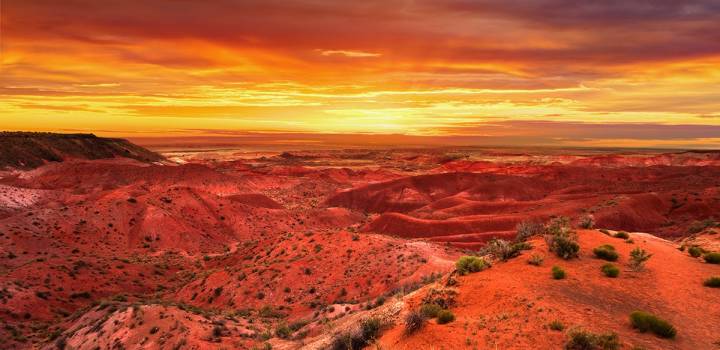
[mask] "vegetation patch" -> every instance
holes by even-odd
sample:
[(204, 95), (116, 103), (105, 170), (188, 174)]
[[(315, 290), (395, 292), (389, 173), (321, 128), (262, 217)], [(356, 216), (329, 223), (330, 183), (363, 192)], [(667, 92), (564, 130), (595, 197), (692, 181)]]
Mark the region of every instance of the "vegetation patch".
[(707, 287), (714, 288), (720, 288), (720, 276), (715, 276), (709, 278), (704, 281), (703, 285)]
[(630, 237), (628, 233), (624, 231), (619, 231), (621, 232), (617, 232), (614, 236), (616, 238), (624, 239), (628, 239)]
[(382, 322), (376, 318), (369, 318), (361, 321), (360, 326), (354, 330), (342, 333), (336, 335), (330, 348), (334, 350), (357, 350), (362, 349), (371, 344), (378, 338), (383, 327)]
[(630, 321), (633, 327), (641, 332), (645, 332), (649, 331), (663, 338), (675, 338), (677, 332), (674, 326), (673, 326), (668, 322), (652, 314), (641, 311), (635, 311), (630, 314)]
[(496, 258), (503, 261), (516, 257), (520, 254), (522, 250), (528, 250), (532, 248), (530, 244), (526, 242), (519, 242), (513, 243), (500, 239), (493, 239), (485, 246), (483, 250), (487, 253), (492, 255)]
[(568, 334), (569, 339), (565, 345), (565, 350), (593, 350), (597, 349), (606, 350), (616, 350), (621, 348), (621, 346), (618, 335), (613, 332), (598, 334), (593, 333), (580, 329), (573, 329)]
[(634, 248), (630, 253), (630, 260), (629, 264), (630, 268), (636, 271), (640, 271), (644, 269), (645, 264), (652, 256), (652, 254), (648, 254), (644, 249), (638, 248)]
[(527, 262), (531, 265), (538, 266), (542, 265), (544, 258), (542, 255), (536, 254), (532, 254), (534, 255), (531, 255)]
[(545, 228), (543, 224), (539, 222), (531, 220), (525, 220), (516, 225), (516, 242), (524, 242), (529, 238), (538, 235), (543, 234)]
[(565, 329), (565, 327), (563, 323), (558, 320), (554, 320), (548, 324), (548, 327), (552, 330), (557, 331), (561, 331)]
[(446, 324), (451, 322), (455, 320), (455, 316), (451, 311), (447, 310), (441, 310), (437, 315), (437, 323), (440, 324)]
[(558, 280), (563, 279), (566, 277), (566, 273), (561, 267), (557, 266), (553, 266), (552, 269), (552, 278)]
[(420, 311), (422, 315), (428, 318), (435, 318), (443, 309), (442, 307), (436, 304), (432, 303), (426, 303), (421, 306)]
[(618, 254), (613, 246), (608, 244), (603, 245), (592, 249), (595, 256), (601, 259), (608, 261), (616, 261), (618, 258)]
[(614, 264), (608, 263), (606, 264), (605, 264), (601, 267), (601, 271), (605, 274), (605, 276), (612, 278), (616, 278), (620, 273), (620, 269), (616, 266)]
[(595, 226), (595, 221), (593, 215), (587, 214), (580, 217), (578, 224), (579, 227), (583, 229), (591, 229)]
[(720, 252), (713, 252), (711, 253), (706, 253), (703, 257), (706, 263), (713, 264), (720, 264)]
[(465, 275), (469, 273), (473, 273), (478, 272), (490, 267), (490, 264), (482, 258), (474, 256), (463, 256), (456, 262), (456, 266), (457, 272), (461, 275)]
[(565, 260), (577, 257), (580, 249), (578, 242), (577, 235), (570, 227), (568, 218), (562, 217), (554, 219), (548, 224), (544, 238), (549, 250)]
[(405, 334), (412, 334), (419, 330), (424, 326), (427, 321), (427, 317), (425, 317), (421, 311), (414, 310), (409, 312), (405, 318)]
[(690, 234), (694, 234), (699, 233), (703, 231), (708, 228), (716, 227), (720, 227), (720, 223), (719, 223), (712, 218), (711, 218), (700, 221), (696, 221), (691, 224), (688, 229), (688, 233)]
[(693, 246), (689, 248), (688, 247), (688, 252), (691, 256), (696, 258), (701, 256), (704, 252), (705, 251), (701, 248), (697, 246)]

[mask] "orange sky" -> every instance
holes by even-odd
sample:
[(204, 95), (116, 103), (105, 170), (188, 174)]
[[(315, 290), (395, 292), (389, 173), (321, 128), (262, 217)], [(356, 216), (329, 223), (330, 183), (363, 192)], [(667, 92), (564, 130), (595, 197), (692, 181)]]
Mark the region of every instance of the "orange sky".
[(463, 144), (540, 144), (594, 146), (648, 146), (720, 148), (720, 5), (715, 1), (667, 1), (475, 0), (294, 1), (250, 0), (193, 1), (189, 0), (3, 0), (2, 5), (2, 52), (0, 74), (0, 129), (80, 132), (135, 138), (163, 136), (244, 136), (270, 133), (304, 142), (318, 134), (394, 134), (398, 143), (430, 137)]

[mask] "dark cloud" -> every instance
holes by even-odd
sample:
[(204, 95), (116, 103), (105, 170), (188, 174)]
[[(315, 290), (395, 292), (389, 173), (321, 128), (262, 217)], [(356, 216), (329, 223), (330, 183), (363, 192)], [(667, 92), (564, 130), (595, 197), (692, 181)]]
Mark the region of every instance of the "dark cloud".
[[(383, 58), (394, 60), (405, 58), (467, 62), (524, 62), (539, 67), (532, 71), (540, 72), (557, 64), (603, 68), (599, 66), (706, 56), (720, 54), (720, 3), (716, 1), (622, 1), (520, 0), (498, 1), (476, 0), (424, 1), (391, 0), (387, 1), (308, 1), (240, 0), (197, 1), (181, 0), (130, 1), (109, 0), (33, 1), (9, 0), (4, 3), (3, 21), (8, 40), (18, 37), (72, 39), (95, 45), (113, 45), (151, 38), (160, 40), (195, 39), (217, 42), (236, 47), (255, 47), (270, 48), (307, 61), (320, 61), (325, 59), (314, 53), (313, 49), (352, 49), (383, 53)], [(532, 38), (526, 45), (512, 46), (512, 38), (520, 40), (527, 34), (556, 42), (555, 47), (533, 47)], [(181, 61), (193, 64), (212, 64), (199, 58), (184, 57)], [(165, 57), (158, 64), (171, 64), (176, 61)], [(138, 60), (148, 59), (146, 55), (135, 54)]]

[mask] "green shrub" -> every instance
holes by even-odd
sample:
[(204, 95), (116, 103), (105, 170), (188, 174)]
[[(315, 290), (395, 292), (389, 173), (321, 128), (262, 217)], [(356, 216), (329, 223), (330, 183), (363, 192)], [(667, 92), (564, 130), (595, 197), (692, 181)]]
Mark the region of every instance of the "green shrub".
[(565, 272), (561, 267), (557, 266), (553, 266), (552, 269), (552, 275), (555, 280), (563, 279), (566, 277), (566, 273)]
[(583, 229), (591, 229), (593, 228), (595, 224), (594, 218), (591, 214), (588, 214), (584, 215), (579, 219), (578, 226)]
[(630, 321), (633, 327), (637, 329), (641, 332), (651, 331), (658, 336), (665, 338), (674, 338), (677, 332), (675, 328), (668, 322), (652, 314), (641, 311), (635, 311), (630, 314)]
[(446, 324), (451, 322), (455, 320), (455, 316), (454, 315), (451, 311), (447, 310), (441, 310), (437, 315), (437, 323), (440, 324)]
[(629, 234), (628, 233), (624, 231), (619, 231), (621, 232), (617, 232), (614, 236), (616, 238), (627, 239), (629, 238)]
[(632, 269), (636, 271), (641, 271), (644, 267), (645, 262), (651, 258), (653, 254), (648, 254), (644, 249), (638, 248), (634, 248), (630, 253), (630, 262), (629, 264)]
[(708, 253), (703, 256), (703, 260), (704, 259), (706, 263), (713, 264), (720, 264), (720, 252), (711, 252), (713, 253)]
[(594, 350), (598, 349), (605, 350), (615, 350), (620, 349), (621, 345), (617, 334), (612, 332), (601, 334), (596, 334), (579, 329), (575, 329), (568, 333), (569, 339), (565, 346), (565, 350)]
[(609, 263), (605, 264), (601, 267), (602, 272), (608, 277), (613, 278), (614, 278), (618, 276), (620, 272), (619, 268), (613, 264)]
[(537, 266), (539, 266), (543, 264), (544, 258), (542, 255), (534, 254), (532, 255), (531, 255), (527, 262), (532, 265)]
[(701, 256), (704, 252), (705, 251), (701, 248), (697, 246), (693, 246), (688, 249), (688, 252), (691, 256), (696, 258)]
[(551, 235), (567, 235), (573, 232), (572, 231), (569, 218), (565, 217), (558, 217), (551, 219), (545, 227), (545, 233)]
[(516, 242), (522, 242), (526, 241), (530, 237), (542, 234), (544, 232), (545, 228), (543, 224), (539, 222), (530, 220), (526, 220), (519, 223), (516, 227)]
[(411, 334), (417, 331), (422, 328), (426, 324), (427, 319), (422, 312), (413, 310), (409, 312), (405, 318), (405, 334)]
[(376, 339), (380, 332), (382, 328), (382, 324), (379, 318), (372, 317), (367, 319), (366, 319), (361, 322), (361, 332), (362, 338), (368, 341), (371, 340)]
[(289, 339), (293, 332), (291, 328), (284, 324), (280, 324), (282, 325), (279, 325), (275, 332), (275, 335), (280, 338), (285, 339)]
[(551, 330), (560, 331), (564, 330), (565, 327), (563, 323), (558, 320), (554, 320), (548, 324), (548, 326)]
[(379, 335), (382, 328), (382, 324), (380, 320), (376, 318), (370, 318), (362, 321), (359, 328), (343, 333), (337, 334), (334, 338), (330, 349), (337, 350), (357, 350), (365, 348), (375, 340)]
[(485, 247), (485, 250), (496, 258), (505, 261), (511, 258), (517, 257), (520, 253), (520, 249), (514, 245), (507, 241), (500, 239), (493, 239), (489, 241)]
[(708, 228), (713, 227), (717, 227), (720, 225), (713, 219), (711, 218), (700, 221), (696, 221), (691, 224), (688, 229), (688, 234), (693, 234), (701, 232)]
[(552, 219), (546, 227), (546, 231), (544, 238), (549, 250), (564, 259), (570, 259), (578, 256), (578, 254), (580, 247), (577, 241), (577, 236), (570, 226), (569, 219), (565, 217)]
[(512, 244), (512, 249), (517, 251), (528, 250), (532, 249), (533, 246), (530, 243), (526, 242), (517, 242)]
[(421, 306), (420, 311), (423, 315), (424, 316), (428, 318), (433, 318), (437, 317), (438, 313), (444, 309), (440, 306), (436, 304), (432, 303), (426, 303)]
[(471, 273), (482, 271), (490, 266), (485, 260), (479, 257), (471, 256), (462, 256), (456, 263), (456, 269), (460, 275), (465, 275)]
[(615, 250), (615, 248), (611, 245), (605, 244), (594, 249), (593, 252), (595, 256), (601, 259), (609, 261), (616, 261), (618, 258), (618, 254)]
[(562, 258), (567, 260), (578, 256), (580, 248), (579, 244), (577, 242), (577, 237), (573, 234), (569, 235), (555, 235), (550, 237), (546, 236), (546, 242), (548, 242), (549, 249), (553, 252), (558, 256)]
[(713, 276), (715, 277), (711, 277), (704, 281), (703, 285), (707, 287), (716, 288), (720, 288), (720, 276)]

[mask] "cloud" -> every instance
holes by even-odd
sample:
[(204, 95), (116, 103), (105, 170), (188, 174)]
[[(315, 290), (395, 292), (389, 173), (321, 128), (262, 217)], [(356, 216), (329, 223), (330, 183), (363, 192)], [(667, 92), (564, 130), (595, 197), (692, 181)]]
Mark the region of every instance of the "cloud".
[[(87, 125), (166, 132), (168, 117), (187, 130), (209, 128), (240, 130), (264, 129), (317, 133), (391, 131), (415, 136), (443, 134), (476, 142), (505, 137), (505, 142), (569, 140), (613, 140), (608, 136), (647, 140), (651, 138), (698, 140), (714, 135), (720, 103), (720, 3), (714, 0), (598, 1), (547, 0), (394, 0), (342, 1), (304, 0), (129, 1), (125, 0), (12, 1), (3, 2), (3, 74), (0, 95), (3, 117), (25, 127), (72, 128)], [(83, 109), (106, 112), (88, 118)], [(490, 115), (496, 123), (486, 123)]]
[(322, 50), (318, 49), (315, 51), (319, 51), (322, 56), (343, 56), (353, 58), (359, 58), (378, 57), (382, 56), (381, 54), (361, 51), (345, 50)]
[(629, 123), (616, 123), (601, 122), (597, 123), (562, 121), (510, 120), (477, 123), (466, 123), (443, 128), (445, 132), (457, 134), (474, 135), (488, 134), (498, 136), (515, 136), (534, 137), (546, 139), (577, 140), (610, 140), (614, 139), (637, 140), (675, 140), (682, 139), (687, 140), (720, 138), (720, 125), (698, 124)]

